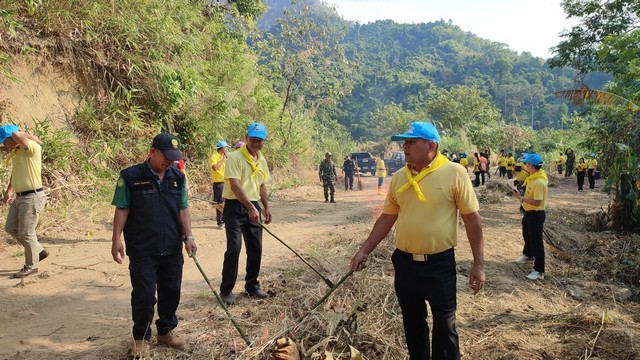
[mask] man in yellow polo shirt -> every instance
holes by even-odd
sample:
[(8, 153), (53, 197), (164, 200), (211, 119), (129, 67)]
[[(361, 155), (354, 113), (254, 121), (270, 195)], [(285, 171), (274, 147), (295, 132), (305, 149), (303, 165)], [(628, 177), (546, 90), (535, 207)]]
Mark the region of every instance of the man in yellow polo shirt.
[[(271, 222), (271, 214), (269, 206), (266, 182), (269, 177), (269, 170), (265, 159), (261, 152), (267, 136), (265, 125), (258, 123), (251, 123), (248, 129), (245, 144), (237, 150), (229, 154), (225, 170), (225, 185), (223, 191), (225, 206), (223, 214), (227, 240), (227, 247), (224, 258), (220, 291), (223, 301), (230, 305), (235, 303), (236, 299), (232, 292), (237, 278), (239, 257), (244, 236), (247, 256), (245, 286), (246, 292), (251, 296), (259, 298), (265, 298), (269, 295), (261, 289), (258, 279), (260, 270), (262, 251), (262, 219), (266, 225)], [(261, 210), (265, 215), (261, 220)]]
[(533, 271), (526, 277), (531, 280), (540, 280), (544, 279), (545, 266), (545, 256), (543, 240), (543, 236), (545, 217), (545, 209), (547, 193), (548, 179), (546, 173), (541, 168), (544, 160), (537, 154), (528, 154), (524, 161), (526, 171), (530, 174), (525, 180), (524, 186), (527, 187), (523, 197), (519, 191), (514, 191), (513, 196), (520, 201), (524, 211), (522, 222), (522, 230), (524, 241), (524, 248), (521, 256), (514, 261), (516, 264), (523, 264), (533, 261), (534, 265)]
[[(42, 158), (41, 147), (33, 136), (25, 132), (20, 131), (16, 125), (5, 125), (0, 128), (0, 140), (11, 152), (9, 156), (12, 166), (11, 177), (2, 201), (6, 205), (11, 204), (4, 229), (17, 240), (24, 248), (25, 263), (22, 269), (13, 275), (17, 278), (22, 278), (38, 272), (39, 261), (44, 260), (49, 254), (38, 241), (36, 230), (40, 214), (44, 207), (46, 200), (46, 196), (43, 190), (41, 171), (41, 164)], [(17, 195), (13, 201), (13, 194)]]
[[(460, 359), (457, 331), (455, 327), (456, 297), (456, 266), (454, 252), (458, 236), (458, 214), (461, 214), (473, 254), (473, 265), (469, 272), (469, 284), (475, 295), (483, 286), (485, 281), (482, 231), (479, 210), (479, 204), (469, 177), (463, 168), (449, 161), (437, 150), (440, 138), (436, 129), (430, 122), (413, 122), (406, 133), (391, 137), (395, 141), (404, 140), (403, 148), (407, 165), (393, 175), (383, 209), (368, 237), (351, 260), (351, 269), (358, 271), (365, 267), (368, 256), (396, 224), (396, 249), (392, 256), (395, 273), (395, 289), (402, 311), (404, 328), (410, 359)], [(425, 299), (430, 304), (433, 320), (432, 347), (429, 343), (429, 330), (426, 319), (428, 314)]]
[[(221, 205), (224, 201), (223, 195), (225, 166), (227, 160), (228, 144), (224, 141), (218, 141), (216, 145), (216, 151), (211, 156), (209, 160), (209, 165), (211, 173), (213, 196), (213, 201)], [(222, 229), (223, 224), (222, 217), (222, 213), (216, 206), (216, 221), (218, 229)]]
[(382, 185), (384, 181), (384, 179), (387, 175), (386, 166), (384, 159), (386, 154), (382, 153), (381, 153), (379, 157), (376, 161), (376, 175), (378, 178), (377, 190), (378, 194), (382, 194)]

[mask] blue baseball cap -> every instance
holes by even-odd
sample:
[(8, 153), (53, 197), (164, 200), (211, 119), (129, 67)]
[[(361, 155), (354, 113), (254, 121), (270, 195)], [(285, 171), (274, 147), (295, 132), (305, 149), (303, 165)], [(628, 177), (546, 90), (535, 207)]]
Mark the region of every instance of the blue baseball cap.
[(218, 149), (228, 147), (230, 146), (224, 141), (218, 141), (216, 145), (216, 149)]
[(529, 163), (534, 166), (540, 166), (543, 164), (543, 160), (541, 156), (537, 154), (533, 153), (527, 155), (523, 162), (525, 163)]
[(437, 130), (433, 124), (426, 122), (412, 122), (408, 129), (406, 133), (392, 136), (391, 139), (393, 141), (401, 141), (405, 139), (415, 139), (420, 138), (432, 141), (439, 143), (440, 137)]
[(18, 126), (12, 124), (8, 124), (0, 127), (0, 143), (3, 143), (7, 138), (11, 137), (14, 132), (16, 132), (20, 131)]
[(595, 153), (591, 153), (590, 155), (591, 157), (595, 157), (596, 156)]
[(249, 137), (253, 137), (262, 139), (266, 139), (267, 134), (266, 129), (264, 125), (260, 123), (251, 123), (248, 128), (247, 135)]

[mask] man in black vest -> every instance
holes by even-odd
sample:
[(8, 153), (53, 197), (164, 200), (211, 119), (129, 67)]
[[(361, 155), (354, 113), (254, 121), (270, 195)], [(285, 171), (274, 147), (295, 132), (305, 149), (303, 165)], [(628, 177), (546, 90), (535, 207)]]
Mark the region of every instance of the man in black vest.
[(355, 169), (355, 165), (353, 160), (349, 159), (349, 157), (345, 155), (343, 166), (343, 170), (345, 178), (345, 191), (349, 190), (353, 190), (354, 173)]
[(157, 291), (158, 318), (156, 322), (158, 344), (180, 349), (185, 348), (185, 341), (177, 337), (172, 331), (178, 324), (176, 311), (179, 304), (183, 266), (182, 241), (189, 256), (195, 254), (197, 248), (191, 227), (191, 217), (188, 207), (185, 175), (172, 165), (174, 161), (183, 159), (179, 141), (175, 136), (167, 133), (161, 133), (154, 138), (148, 160), (121, 171), (112, 202), (116, 207), (114, 216), (111, 253), (115, 261), (121, 264), (125, 251), (121, 237), (123, 232), (126, 245), (126, 253), (129, 258), (129, 271), (133, 290), (131, 296), (134, 344), (131, 350), (133, 357), (145, 358), (149, 356), (149, 341), (151, 337), (151, 323), (153, 319)]

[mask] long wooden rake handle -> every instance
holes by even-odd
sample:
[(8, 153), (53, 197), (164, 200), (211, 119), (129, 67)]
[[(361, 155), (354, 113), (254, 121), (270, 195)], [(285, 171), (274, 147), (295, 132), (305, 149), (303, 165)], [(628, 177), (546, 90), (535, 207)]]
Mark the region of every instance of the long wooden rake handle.
[(212, 291), (218, 302), (224, 310), (235, 328), (238, 332), (247, 345), (247, 346), (251, 346), (251, 342), (250, 342), (245, 334), (237, 323), (234, 319), (226, 306), (216, 290), (215, 290), (206, 274), (202, 268), (194, 253), (192, 256), (191, 256), (198, 269), (204, 278), (206, 282)]

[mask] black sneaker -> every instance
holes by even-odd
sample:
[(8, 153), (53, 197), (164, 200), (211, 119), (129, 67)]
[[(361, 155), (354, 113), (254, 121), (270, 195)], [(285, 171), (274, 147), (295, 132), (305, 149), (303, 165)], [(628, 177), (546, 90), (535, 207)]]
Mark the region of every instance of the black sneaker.
[(50, 254), (48, 250), (44, 249), (39, 253), (39, 261), (41, 261), (47, 258), (49, 255)]
[(256, 297), (260, 299), (263, 299), (268, 297), (268, 294), (262, 290), (258, 288), (258, 289), (248, 292), (249, 296), (254, 297)]
[(233, 305), (236, 303), (236, 299), (233, 293), (228, 293), (226, 294), (221, 294), (222, 301), (226, 304), (229, 305)]

